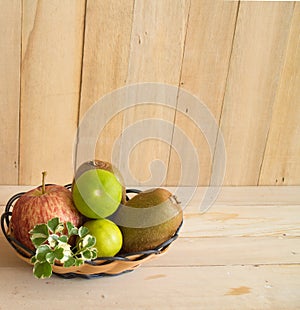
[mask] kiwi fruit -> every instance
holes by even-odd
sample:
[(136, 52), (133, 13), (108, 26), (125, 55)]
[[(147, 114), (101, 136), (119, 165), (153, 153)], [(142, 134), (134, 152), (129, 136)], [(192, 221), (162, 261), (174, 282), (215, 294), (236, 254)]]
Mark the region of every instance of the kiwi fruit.
[(123, 242), (122, 253), (130, 253), (143, 251), (155, 248), (172, 237), (179, 227), (183, 219), (183, 213), (179, 203), (177, 202), (176, 197), (166, 190), (161, 188), (155, 188), (139, 193), (125, 203), (125, 205), (121, 205), (113, 217), (113, 221), (118, 225), (122, 232), (123, 236)]
[(77, 180), (81, 174), (82, 175), (85, 172), (91, 169), (102, 169), (110, 172), (113, 173), (122, 186), (122, 198), (121, 203), (125, 203), (126, 201), (126, 188), (125, 188), (123, 179), (121, 173), (109, 162), (95, 159), (93, 160), (87, 161), (82, 164), (77, 168), (75, 176), (75, 177), (73, 181), (74, 184), (76, 178)]

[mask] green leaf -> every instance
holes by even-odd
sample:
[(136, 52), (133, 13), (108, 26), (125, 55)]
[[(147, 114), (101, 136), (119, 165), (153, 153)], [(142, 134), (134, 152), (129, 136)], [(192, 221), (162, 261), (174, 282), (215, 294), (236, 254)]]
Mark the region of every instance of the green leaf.
[(53, 263), (54, 265), (55, 257), (55, 256), (53, 252), (48, 252), (50, 253), (47, 253), (45, 257), (46, 261), (52, 265)]
[(36, 248), (40, 246), (42, 244), (48, 239), (49, 235), (49, 233), (48, 228), (46, 224), (38, 224), (29, 232), (31, 236), (30, 237), (31, 240), (33, 244)]
[(42, 245), (37, 248), (35, 256), (37, 261), (40, 262), (45, 262), (46, 260), (46, 255), (51, 252), (52, 252), (51, 248), (47, 245)]
[(36, 239), (32, 240), (32, 242), (35, 247), (36, 248), (37, 248), (46, 241), (48, 240), (44, 238), (34, 238)]
[(81, 253), (83, 254), (81, 254), (83, 259), (86, 260), (90, 260), (92, 258), (92, 254), (90, 250), (85, 250), (85, 251)]
[(78, 235), (78, 228), (74, 226), (71, 222), (66, 222), (66, 226), (68, 231), (68, 235), (69, 237), (73, 235)]
[(78, 231), (78, 234), (80, 238), (82, 238), (88, 234), (89, 232), (88, 228), (84, 226), (81, 226)]
[(67, 243), (62, 243), (58, 245), (57, 248), (58, 249), (61, 251), (62, 251), (63, 255), (60, 259), (59, 257), (60, 262), (63, 263), (68, 260), (68, 259), (74, 255), (71, 249), (71, 245)]
[(47, 226), (48, 224), (49, 229), (52, 233), (59, 234), (63, 232), (64, 228), (65, 228), (64, 223), (60, 222), (59, 218), (57, 217), (55, 218), (54, 218), (48, 221)]
[(69, 259), (65, 261), (63, 266), (66, 267), (70, 267), (74, 265), (75, 265), (75, 260), (76, 262), (75, 258), (71, 257), (69, 257)]
[(64, 256), (64, 248), (56, 248), (53, 253), (56, 259), (58, 260), (62, 260)]
[(55, 217), (48, 221), (47, 226), (48, 224), (48, 227), (52, 233), (55, 233), (56, 229), (60, 222), (59, 218), (57, 217)]
[(67, 243), (68, 241), (68, 236), (64, 235), (61, 235), (58, 239), (59, 242), (62, 243)]
[(48, 262), (37, 262), (34, 264), (33, 273), (36, 278), (42, 279), (51, 277), (52, 273), (52, 267), (50, 263)]
[(92, 256), (91, 260), (98, 258), (97, 257), (97, 255), (98, 253), (96, 248), (93, 248), (93, 250), (91, 250)]
[(95, 248), (90, 248), (92, 249), (88, 249), (82, 252), (81, 255), (83, 260), (92, 260), (97, 258), (97, 249)]
[(82, 240), (82, 247), (83, 249), (88, 248), (95, 246), (96, 242), (96, 238), (93, 236), (89, 234), (85, 236)]
[(82, 259), (78, 258), (75, 259), (75, 264), (74, 265), (78, 267), (79, 266), (81, 266), (84, 262)]

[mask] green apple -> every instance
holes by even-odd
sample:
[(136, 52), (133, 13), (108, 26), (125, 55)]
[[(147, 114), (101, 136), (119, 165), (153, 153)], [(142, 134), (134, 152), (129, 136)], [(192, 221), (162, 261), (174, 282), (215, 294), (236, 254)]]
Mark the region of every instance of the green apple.
[(88, 218), (94, 219), (105, 218), (114, 213), (117, 209), (121, 201), (122, 195), (122, 186), (114, 174), (108, 171), (101, 169), (93, 169), (82, 173), (79, 177), (74, 180), (72, 188), (72, 195), (74, 203), (79, 212)]
[(126, 201), (126, 189), (124, 185), (124, 181), (122, 176), (119, 170), (111, 163), (110, 162), (96, 159), (93, 160), (90, 160), (82, 163), (79, 167), (76, 168), (76, 171), (74, 180), (80, 177), (80, 175), (84, 173), (86, 171), (94, 169), (102, 169), (110, 172), (114, 174), (118, 180), (123, 186), (122, 201), (123, 205)]
[(84, 226), (88, 228), (90, 233), (96, 238), (96, 244), (95, 246), (97, 250), (97, 257), (111, 257), (116, 255), (120, 250), (122, 246), (122, 241), (123, 239), (122, 234), (118, 226), (113, 222), (107, 219), (99, 219), (95, 220), (90, 220), (84, 223)]

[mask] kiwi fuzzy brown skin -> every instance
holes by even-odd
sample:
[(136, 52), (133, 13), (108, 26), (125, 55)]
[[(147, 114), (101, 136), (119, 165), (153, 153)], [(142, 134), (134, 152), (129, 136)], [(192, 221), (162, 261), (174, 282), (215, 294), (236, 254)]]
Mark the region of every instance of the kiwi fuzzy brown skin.
[(121, 203), (125, 204), (126, 200), (126, 189), (124, 185), (123, 186), (122, 176), (117, 174), (113, 167), (113, 166), (110, 162), (94, 159), (95, 160), (87, 161), (80, 165), (76, 171), (75, 177), (72, 184), (72, 188), (73, 188), (75, 180), (81, 175), (85, 172), (92, 169), (102, 169), (110, 172), (114, 174), (118, 180), (122, 185), (122, 198)]
[[(179, 204), (170, 192), (161, 188), (156, 188), (139, 193), (131, 199), (126, 202), (124, 206), (135, 208), (149, 208), (160, 205), (166, 211), (165, 215), (161, 212), (153, 213), (154, 221), (157, 216), (157, 219), (160, 224), (147, 227), (129, 227), (118, 225), (123, 235), (123, 242), (122, 253), (130, 253), (143, 251), (153, 249), (169, 239), (173, 236), (182, 222), (183, 218), (183, 213)], [(118, 220), (123, 220), (119, 217), (123, 214), (118, 214), (118, 210), (114, 219), (118, 224)], [(166, 222), (162, 217), (167, 214), (172, 217), (166, 218)], [(141, 222), (144, 220), (137, 217), (136, 222)]]

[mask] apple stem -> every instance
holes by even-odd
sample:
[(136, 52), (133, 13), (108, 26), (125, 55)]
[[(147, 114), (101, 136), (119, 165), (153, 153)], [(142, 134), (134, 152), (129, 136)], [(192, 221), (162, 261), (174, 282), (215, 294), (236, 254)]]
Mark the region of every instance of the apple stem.
[(45, 172), (44, 170), (42, 173), (42, 194), (45, 194), (45, 177), (47, 174), (46, 170)]

